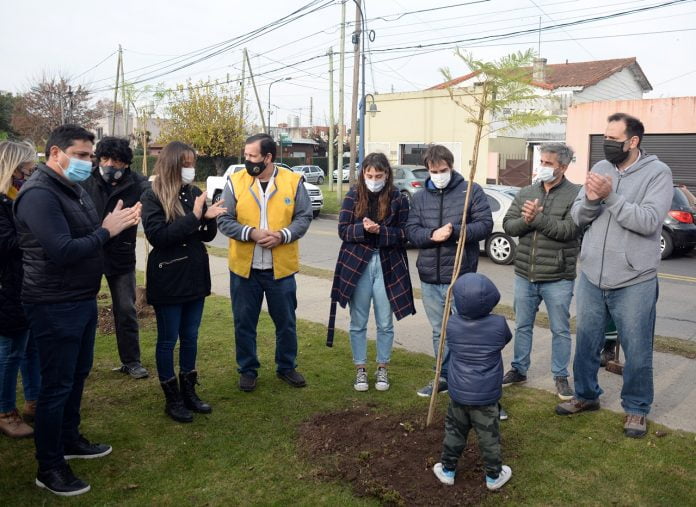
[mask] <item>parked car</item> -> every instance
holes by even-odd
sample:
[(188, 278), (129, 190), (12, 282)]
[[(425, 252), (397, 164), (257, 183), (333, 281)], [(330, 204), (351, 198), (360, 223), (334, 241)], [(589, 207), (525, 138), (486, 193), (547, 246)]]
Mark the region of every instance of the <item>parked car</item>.
[(518, 242), (518, 238), (507, 235), (503, 228), (503, 220), (514, 199), (510, 194), (486, 186), (483, 189), (488, 201), (491, 210), (494, 223), (492, 233), (486, 240), (480, 242), (480, 250), (486, 254), (493, 263), (506, 265), (513, 262)]
[[(206, 187), (207, 193), (212, 203), (219, 201), (222, 196), (222, 192), (227, 181), (230, 175), (246, 168), (244, 164), (233, 164), (228, 167), (223, 176), (211, 176), (206, 179)], [(323, 195), (320, 188), (312, 184), (307, 182), (303, 176), (303, 184), (309, 195), (313, 212), (313, 217), (316, 218), (320, 213), (323, 206)], [(290, 169), (284, 164), (275, 164), (279, 166)]]
[(664, 259), (669, 257), (675, 253), (685, 253), (696, 247), (696, 213), (689, 203), (684, 193), (675, 184), (671, 208), (663, 222), (660, 242), (661, 258)]
[(521, 187), (512, 186), (506, 185), (493, 184), (489, 184), (485, 186), (487, 188), (501, 192), (507, 194), (513, 198), (517, 195), (521, 188)]
[[(343, 165), (342, 172), (342, 182), (349, 182), (349, 173), (350, 163)], [(356, 162), (355, 165), (355, 171), (356, 177), (360, 172), (361, 168), (360, 164)], [(336, 182), (337, 178), (338, 171), (334, 170), (332, 174), (333, 181)]]
[(295, 166), (290, 169), (295, 172), (303, 175), (307, 182), (315, 184), (320, 185), (324, 183), (324, 171), (319, 166), (313, 165), (303, 165), (299, 166)]
[(393, 183), (400, 191), (403, 194), (410, 200), (415, 193), (423, 188), (424, 183), (428, 176), (428, 171), (423, 165), (397, 165), (392, 167), (394, 174), (394, 178)]

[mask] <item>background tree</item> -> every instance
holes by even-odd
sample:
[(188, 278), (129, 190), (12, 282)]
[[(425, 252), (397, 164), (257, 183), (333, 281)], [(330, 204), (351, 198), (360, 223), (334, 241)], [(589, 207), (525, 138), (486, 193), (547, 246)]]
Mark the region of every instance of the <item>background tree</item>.
[(14, 106), (15, 98), (10, 92), (0, 92), (0, 140), (2, 140), (15, 137), (16, 134), (12, 128), (11, 123), (13, 110)]
[(217, 174), (222, 175), (225, 169), (223, 157), (240, 153), (244, 139), (244, 120), (240, 114), (240, 92), (228, 84), (220, 84), (216, 81), (202, 81), (195, 84), (189, 81), (186, 85), (179, 85), (175, 89), (165, 92), (170, 104), (167, 110), (167, 121), (163, 122), (160, 142), (169, 142), (175, 140), (186, 142), (195, 148), (199, 153), (213, 157)]
[(73, 84), (64, 76), (48, 76), (44, 73), (37, 83), (31, 85), (29, 91), (15, 98), (11, 127), (20, 137), (29, 138), (39, 146), (44, 144), (51, 130), (64, 123), (76, 123), (86, 128), (93, 128), (100, 113), (94, 109), (90, 103), (90, 93), (83, 85)]

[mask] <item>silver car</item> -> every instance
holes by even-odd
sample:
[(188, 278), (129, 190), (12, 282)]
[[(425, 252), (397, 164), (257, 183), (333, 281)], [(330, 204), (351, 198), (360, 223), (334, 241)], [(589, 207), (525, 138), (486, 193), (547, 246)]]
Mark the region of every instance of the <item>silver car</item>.
[(512, 237), (506, 234), (503, 228), (503, 220), (514, 199), (508, 192), (504, 192), (487, 186), (483, 188), (491, 210), (494, 223), (492, 233), (486, 240), (480, 242), (480, 250), (485, 253), (495, 264), (509, 264), (513, 262), (518, 241), (518, 237)]
[(428, 171), (423, 165), (396, 165), (392, 167), (394, 175), (393, 184), (404, 195), (408, 198), (410, 202), (412, 196), (418, 191), (422, 189), (428, 176)]
[(323, 184), (325, 179), (324, 172), (319, 166), (313, 165), (304, 165), (300, 166), (295, 166), (290, 169), (299, 174), (304, 175), (305, 179), (308, 183), (311, 183), (319, 185)]

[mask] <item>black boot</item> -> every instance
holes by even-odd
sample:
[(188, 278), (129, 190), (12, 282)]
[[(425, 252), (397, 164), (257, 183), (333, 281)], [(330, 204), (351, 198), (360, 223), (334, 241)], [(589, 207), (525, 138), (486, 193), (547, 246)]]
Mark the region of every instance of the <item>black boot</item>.
[(179, 388), (176, 377), (172, 377), (171, 379), (160, 383), (164, 392), (166, 400), (165, 412), (175, 421), (184, 423), (188, 423), (193, 421), (192, 413), (185, 407)]
[(210, 405), (202, 401), (197, 395), (195, 390), (195, 386), (197, 383), (197, 371), (194, 370), (187, 373), (181, 372), (179, 376), (182, 396), (186, 408), (194, 412), (208, 414), (212, 412), (212, 409)]

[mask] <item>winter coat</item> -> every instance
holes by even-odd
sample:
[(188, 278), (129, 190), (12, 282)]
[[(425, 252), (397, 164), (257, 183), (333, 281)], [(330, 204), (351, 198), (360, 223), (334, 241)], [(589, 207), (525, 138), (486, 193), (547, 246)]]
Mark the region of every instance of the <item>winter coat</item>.
[(357, 191), (353, 188), (346, 194), (339, 217), (338, 232), (342, 242), (337, 261), (331, 293), (332, 301), (327, 343), (330, 347), (333, 339), (336, 303), (344, 307), (349, 303), (357, 284), (376, 249), (379, 250), (385, 288), (394, 314), (398, 320), (416, 313), (405, 247), (406, 238), (404, 229), (409, 213), (408, 199), (395, 189), (390, 190), (391, 207), (388, 216), (380, 223), (380, 230), (378, 234), (367, 233), (363, 226), (363, 218), (355, 214)]
[[(523, 188), (519, 191), (504, 218), (503, 227), (507, 234), (519, 237), (519, 242), (515, 255), (514, 265), (516, 274), (532, 282), (542, 282), (564, 280), (574, 280), (576, 276), (576, 265), (579, 249), (579, 237), (580, 231), (572, 219), (570, 211), (580, 187), (563, 177), (561, 182), (546, 192), (542, 181)], [(531, 223), (527, 224), (520, 213), (526, 200), (535, 201), (536, 198), (543, 209)]]
[(22, 254), (17, 241), (17, 235), (14, 217), (12, 209), (12, 201), (6, 194), (0, 194), (0, 336), (10, 336), (25, 331), (28, 327), (28, 323), (21, 305), (21, 289), (23, 269), (22, 264)]
[(455, 312), (448, 320), (446, 338), (450, 352), (450, 364), (448, 372), (448, 391), (451, 398), (456, 402), (463, 405), (489, 405), (498, 402), (502, 394), (503, 364), (501, 351), (513, 336), (504, 317), (490, 313), (500, 300), (500, 295), (494, 284), (484, 275), (469, 272), (455, 282), (453, 289), (453, 297)]
[[(151, 186), (145, 177), (130, 170), (125, 173), (122, 180), (115, 186), (108, 185), (103, 179), (97, 166), (89, 178), (80, 184), (85, 189), (92, 199), (99, 215), (102, 220), (113, 210), (119, 200), (123, 201), (123, 208), (132, 207), (138, 202), (143, 191)], [(118, 235), (110, 239), (104, 246), (104, 272), (107, 276), (125, 274), (135, 270), (136, 260), (135, 249), (137, 234), (137, 225), (123, 231)]]
[(167, 224), (163, 207), (152, 189), (146, 190), (142, 195), (142, 221), (146, 236), (153, 248), (148, 257), (147, 270), (147, 302), (153, 305), (180, 304), (208, 296), (211, 291), (211, 283), (208, 254), (203, 242), (211, 241), (217, 233), (215, 220), (199, 219), (193, 213), (194, 201), (202, 192), (198, 187), (191, 185), (183, 185), (179, 194), (179, 198), (185, 213)]
[[(420, 281), (433, 284), (447, 284), (451, 283), (458, 240), (461, 232), (461, 223), (468, 182), (454, 170), (449, 184), (443, 189), (437, 189), (428, 177), (425, 183), (425, 187), (413, 196), (406, 229), (408, 240), (419, 249), (417, 264)], [(480, 185), (473, 183), (467, 216), (467, 234), (461, 264), (460, 275), (469, 272), (476, 272), (479, 255), (479, 242), (489, 236), (493, 227), (493, 220), (488, 200)], [(448, 223), (453, 223), (453, 232), (449, 239), (443, 242), (435, 242), (430, 239), (433, 231)]]

